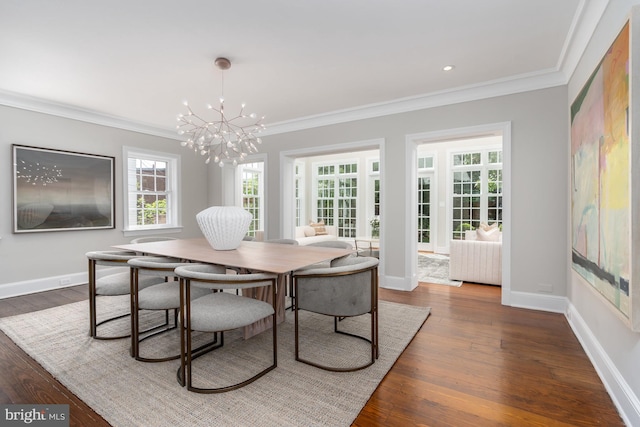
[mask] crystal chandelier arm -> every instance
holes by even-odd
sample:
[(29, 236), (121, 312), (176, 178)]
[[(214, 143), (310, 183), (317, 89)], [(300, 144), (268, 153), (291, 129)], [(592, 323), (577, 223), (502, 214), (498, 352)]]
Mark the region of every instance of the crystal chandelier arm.
[[(258, 152), (256, 145), (261, 143), (261, 139), (255, 136), (265, 128), (263, 116), (252, 124), (240, 125), (241, 121), (246, 121), (257, 118), (255, 114), (246, 115), (244, 111), (245, 104), (241, 105), (240, 113), (229, 119), (225, 114), (224, 99), (222, 95), (219, 100), (219, 109), (209, 105), (208, 108), (219, 114), (219, 120), (208, 121), (194, 113), (186, 102), (187, 114), (178, 116), (178, 134), (183, 136), (186, 140), (181, 142), (181, 146), (186, 146), (206, 157), (206, 164), (212, 159), (222, 167), (225, 161), (231, 161), (235, 166), (239, 160), (244, 160), (249, 154)], [(222, 70), (228, 69), (231, 65), (227, 58), (216, 58), (216, 66)], [(221, 93), (224, 94), (224, 77), (223, 75)]]

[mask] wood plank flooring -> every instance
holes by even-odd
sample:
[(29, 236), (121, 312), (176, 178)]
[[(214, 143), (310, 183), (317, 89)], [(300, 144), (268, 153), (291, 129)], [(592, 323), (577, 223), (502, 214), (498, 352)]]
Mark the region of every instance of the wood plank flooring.
[[(459, 288), (433, 284), (422, 284), (412, 293), (380, 289), (381, 300), (432, 307), (430, 317), (387, 375), (354, 422), (354, 426), (601, 426), (613, 427), (624, 425), (604, 387), (563, 315), (506, 307), (500, 305), (500, 287), (466, 284)], [(65, 403), (70, 405), (71, 426), (109, 426), (104, 420), (53, 378), (4, 335), (0, 332), (0, 403)], [(9, 316), (87, 299), (86, 285), (8, 299), (0, 300), (0, 317)]]

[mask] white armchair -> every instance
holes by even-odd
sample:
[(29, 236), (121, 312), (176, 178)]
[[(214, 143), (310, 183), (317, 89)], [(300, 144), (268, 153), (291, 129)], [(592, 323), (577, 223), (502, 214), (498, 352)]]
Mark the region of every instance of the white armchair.
[(449, 279), (456, 280), (478, 283), (496, 285), (500, 286), (502, 282), (502, 244), (501, 237), (496, 241), (487, 241), (477, 240), (476, 231), (467, 231), (465, 235), (465, 240), (451, 240), (450, 245), (450, 264)]

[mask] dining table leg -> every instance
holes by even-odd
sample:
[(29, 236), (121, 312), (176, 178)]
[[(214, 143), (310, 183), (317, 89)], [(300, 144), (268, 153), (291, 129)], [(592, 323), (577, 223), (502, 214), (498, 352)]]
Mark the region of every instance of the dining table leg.
[[(276, 302), (275, 306), (277, 323), (282, 323), (285, 319), (285, 291), (288, 274), (279, 274), (277, 279), (276, 294)], [(246, 339), (250, 338), (272, 327), (272, 317), (269, 316), (243, 328), (243, 338)], [(243, 293), (243, 296), (249, 296), (253, 298), (268, 302), (273, 304), (272, 297), (272, 293), (269, 287), (262, 287), (249, 289), (251, 294), (247, 295)]]

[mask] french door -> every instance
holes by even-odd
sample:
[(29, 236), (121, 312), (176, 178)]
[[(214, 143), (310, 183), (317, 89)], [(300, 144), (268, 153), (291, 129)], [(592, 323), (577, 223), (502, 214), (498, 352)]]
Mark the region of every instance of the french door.
[(417, 223), (418, 227), (417, 232), (418, 246), (418, 250), (425, 251), (433, 251), (432, 234), (432, 209), (434, 193), (432, 186), (433, 178), (433, 173), (420, 173), (418, 177), (418, 192), (417, 199), (418, 203), (417, 210), (418, 219)]

